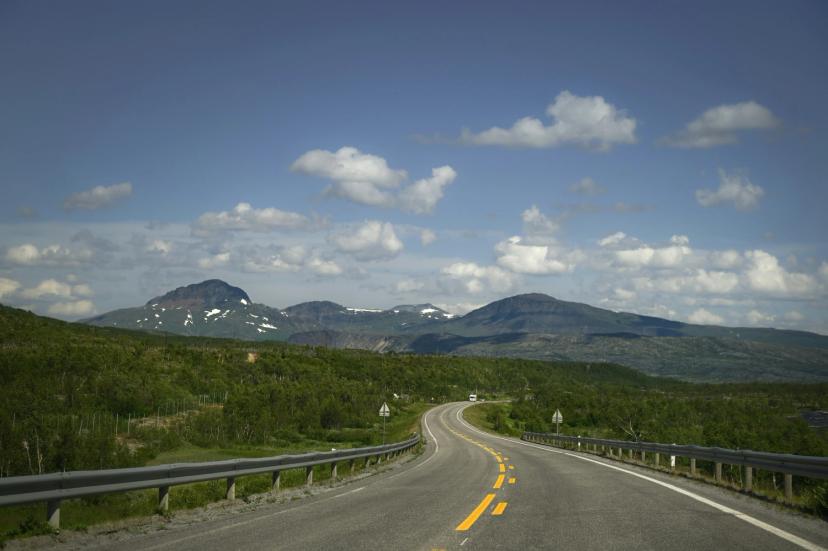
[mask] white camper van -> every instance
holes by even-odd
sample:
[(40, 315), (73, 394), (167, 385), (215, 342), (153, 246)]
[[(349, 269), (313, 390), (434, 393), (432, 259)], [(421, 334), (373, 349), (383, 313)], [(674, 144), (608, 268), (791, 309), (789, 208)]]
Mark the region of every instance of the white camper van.
[(469, 400), (470, 402), (474, 402), (477, 401), (477, 395), (475, 394), (470, 394), (469, 396)]

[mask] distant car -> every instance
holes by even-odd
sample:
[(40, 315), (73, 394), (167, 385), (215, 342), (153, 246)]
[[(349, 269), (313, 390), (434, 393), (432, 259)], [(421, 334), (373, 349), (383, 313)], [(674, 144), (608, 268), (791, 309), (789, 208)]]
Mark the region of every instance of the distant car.
[(475, 394), (470, 394), (469, 397), (469, 401), (473, 402), (477, 401), (477, 395)]

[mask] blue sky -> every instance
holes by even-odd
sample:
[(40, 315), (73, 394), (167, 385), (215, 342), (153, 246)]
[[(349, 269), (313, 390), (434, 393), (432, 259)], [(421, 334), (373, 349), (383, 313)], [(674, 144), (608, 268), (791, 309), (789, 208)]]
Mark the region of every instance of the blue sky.
[(430, 301), (458, 313), (504, 296), (533, 291), (610, 308), (697, 322), (799, 328), (828, 333), (828, 246), (826, 242), (828, 92), (826, 14), (822, 2), (620, 3), (390, 3), (75, 2), (70, 4), (7, 1), (0, 5), (0, 301), (69, 320), (140, 303), (176, 286), (216, 276), (246, 289), (256, 301), (282, 307), (306, 300), (329, 299), (351, 306), (381, 307)]

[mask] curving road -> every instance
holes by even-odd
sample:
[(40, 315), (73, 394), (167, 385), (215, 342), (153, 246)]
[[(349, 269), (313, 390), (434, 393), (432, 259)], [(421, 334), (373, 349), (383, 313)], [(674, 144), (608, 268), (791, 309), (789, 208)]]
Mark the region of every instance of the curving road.
[(796, 515), (754, 499), (704, 484), (579, 454), (487, 434), (468, 425), (461, 417), (467, 402), (436, 407), (423, 417), (427, 451), (416, 460), (302, 500), (262, 505), (254, 510), (199, 523), (141, 535), (129, 535), (101, 544), (98, 548), (218, 551), (233, 549), (580, 549), (668, 549), (672, 550), (727, 549), (774, 550), (828, 547), (828, 523)]

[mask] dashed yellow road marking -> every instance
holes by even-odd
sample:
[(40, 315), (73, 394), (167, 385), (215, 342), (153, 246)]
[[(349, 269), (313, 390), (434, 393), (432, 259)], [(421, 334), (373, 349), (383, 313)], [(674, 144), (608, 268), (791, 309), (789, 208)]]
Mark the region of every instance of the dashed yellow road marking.
[(505, 502), (500, 502), (497, 504), (492, 512), (492, 515), (499, 516), (497, 515), (502, 515), (502, 514), (506, 508), (507, 504), (507, 502), (503, 501)]
[(505, 477), (505, 475), (501, 474), (497, 477), (496, 481), (493, 486), (494, 489), (500, 489), (504, 481)]
[(499, 466), (499, 472), (501, 473), (505, 473), (506, 471), (505, 465), (502, 463), (500, 463)]
[(509, 465), (509, 469), (512, 470), (514, 470), (514, 465)]
[(467, 517), (467, 518), (456, 527), (456, 531), (465, 531), (469, 529), (483, 513), (488, 507), (495, 497), (494, 492), (486, 495), (480, 503)]
[(516, 478), (514, 477), (510, 477), (508, 481), (510, 485), (511, 484), (515, 484), (516, 482)]

